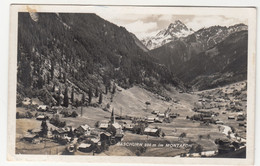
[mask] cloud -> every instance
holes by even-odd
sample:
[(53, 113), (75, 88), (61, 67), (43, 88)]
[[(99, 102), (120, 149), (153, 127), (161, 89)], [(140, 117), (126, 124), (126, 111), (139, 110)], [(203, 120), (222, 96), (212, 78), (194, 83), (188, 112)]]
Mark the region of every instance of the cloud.
[(124, 25), (127, 30), (133, 33), (140, 38), (146, 37), (151, 31), (153, 31), (157, 30), (157, 22), (145, 22), (141, 20), (137, 20), (139, 21), (136, 21), (132, 23)]
[(189, 27), (196, 31), (197, 30), (198, 30), (205, 27), (206, 28), (212, 26), (218, 25), (223, 26), (227, 26), (227, 27), (232, 25), (240, 23), (243, 23), (247, 24), (247, 20), (246, 19), (232, 18), (227, 18), (223, 16), (197, 16), (192, 19), (188, 20), (185, 20), (185, 24)]

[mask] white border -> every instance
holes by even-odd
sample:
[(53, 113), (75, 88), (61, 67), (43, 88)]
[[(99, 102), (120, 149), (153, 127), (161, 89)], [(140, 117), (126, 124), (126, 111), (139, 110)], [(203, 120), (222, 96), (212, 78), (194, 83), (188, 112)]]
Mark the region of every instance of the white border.
[[(239, 6), (256, 6), (256, 1), (249, 1), (251, 2), (245, 1), (231, 1), (233, 0), (225, 1), (217, 1), (211, 0), (209, 3), (208, 1), (205, 5), (205, 1), (199, 1), (193, 2), (185, 0), (181, 1), (181, 3), (173, 0), (174, 1), (169, 2), (169, 1), (160, 2), (156, 1), (142, 2), (137, 1), (125, 2), (123, 3), (119, 1), (112, 1), (106, 2), (98, 1), (100, 2), (92, 1), (88, 1), (89, 4), (118, 4), (138, 4), (143, 5), (141, 4), (156, 5), (183, 5), (190, 5), (188, 6), (195, 5), (201, 5), (212, 6), (210, 5), (219, 6), (225, 6), (230, 5), (230, 6), (234, 5)], [(0, 28), (5, 30), (3, 34), (5, 40), (0, 44), (2, 44), (5, 56), (1, 56), (1, 63), (3, 67), (1, 69), (2, 73), (4, 73), (3, 80), (7, 80), (7, 54), (5, 53), (8, 53), (7, 48), (8, 42), (6, 42), (8, 38), (8, 27), (6, 23), (7, 21), (8, 23), (8, 9), (4, 9), (5, 14), (2, 14), (3, 9), (1, 12), (2, 16), (7, 17), (7, 19), (3, 19), (6, 21), (3, 21), (5, 24), (4, 28)], [(2, 81), (1, 84), (1, 110), (5, 110), (4, 111), (1, 117), (1, 131), (6, 131), (6, 125), (7, 121), (5, 116), (7, 111), (7, 81)], [(1, 150), (1, 154), (5, 154), (6, 150), (4, 146), (6, 142), (6, 139), (2, 137), (1, 140), (1, 144), (2, 146)], [(55, 1), (38, 1), (38, 3), (59, 3), (61, 2)], [(1, 164), (2, 162), (9, 165), (10, 163), (5, 162), (5, 159), (6, 155), (1, 155)], [(78, 3), (82, 3), (82, 1), (74, 1), (69, 3)], [(7, 6), (11, 3), (10, 2), (5, 3), (4, 7), (9, 7)], [(29, 3), (36, 3), (33, 1), (26, 1)], [(15, 1), (18, 2), (24, 2), (22, 1)], [(3, 138), (4, 141), (2, 141)], [(59, 163), (54, 163), (57, 164)]]

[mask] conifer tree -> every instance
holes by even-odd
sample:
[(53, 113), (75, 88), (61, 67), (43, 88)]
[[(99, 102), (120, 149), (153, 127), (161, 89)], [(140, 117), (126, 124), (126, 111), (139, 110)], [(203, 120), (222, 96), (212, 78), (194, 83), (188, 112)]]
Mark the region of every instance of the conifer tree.
[(66, 107), (68, 107), (69, 103), (68, 94), (68, 87), (65, 88), (64, 96), (63, 105)]
[(74, 103), (74, 87), (72, 87), (71, 96), (71, 103)]
[(81, 102), (83, 106), (85, 103), (85, 95), (83, 91)]
[(103, 96), (102, 95), (102, 91), (99, 96), (99, 104), (102, 104), (102, 100)]
[(47, 120), (43, 120), (41, 124), (41, 133), (43, 137), (46, 137), (48, 132), (48, 127), (46, 121)]
[(89, 99), (89, 103), (91, 103), (92, 99), (92, 88), (89, 88), (88, 95)]

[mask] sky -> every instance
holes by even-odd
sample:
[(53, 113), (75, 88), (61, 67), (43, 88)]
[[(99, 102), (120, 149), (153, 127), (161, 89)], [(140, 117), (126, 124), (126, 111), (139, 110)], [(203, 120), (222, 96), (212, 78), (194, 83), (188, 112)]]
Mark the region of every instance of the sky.
[(140, 39), (142, 39), (148, 36), (152, 36), (157, 34), (161, 30), (167, 27), (171, 22), (172, 24), (175, 20), (179, 20), (185, 24), (188, 28), (192, 28), (195, 32), (196, 31), (202, 28), (205, 28), (216, 25), (225, 26), (229, 26), (240, 23), (243, 23), (247, 25), (247, 18), (245, 17), (221, 15), (188, 15), (166, 14), (143, 14), (123, 13), (125, 12), (108, 14), (103, 12), (97, 13), (96, 14), (105, 19), (119, 26), (123, 26), (129, 31), (133, 33)]

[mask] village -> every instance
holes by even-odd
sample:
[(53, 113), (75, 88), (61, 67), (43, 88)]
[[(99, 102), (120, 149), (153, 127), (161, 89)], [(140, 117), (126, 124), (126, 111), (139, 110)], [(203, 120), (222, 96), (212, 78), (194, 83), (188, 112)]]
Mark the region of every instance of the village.
[[(158, 156), (207, 157), (219, 155), (245, 148), (246, 144), (246, 104), (247, 98), (246, 94), (247, 82), (240, 82), (219, 88), (203, 91), (182, 93), (184, 92), (177, 92), (171, 95), (171, 101), (165, 101), (151, 93), (137, 87), (127, 90), (121, 89), (118, 85), (113, 101), (108, 104), (104, 104), (99, 107), (80, 107), (76, 108), (72, 106), (65, 108), (61, 106), (52, 106), (44, 105), (37, 99), (25, 98), (20, 106), (18, 106), (16, 115), (17, 121), (17, 130), (16, 153), (21, 154), (29, 153), (35, 149), (40, 153), (53, 154), (94, 155), (127, 155), (140, 156), (142, 155), (151, 156), (156, 153)], [(127, 144), (132, 142), (143, 143), (161, 144), (161, 147), (125, 146)], [(137, 92), (142, 93), (143, 97), (141, 100), (129, 94), (133, 92), (138, 96)], [(132, 101), (136, 106), (127, 105), (121, 101)], [(103, 95), (104, 101), (109, 101), (107, 96)], [(177, 143), (179, 145), (189, 145), (176, 147)]]

